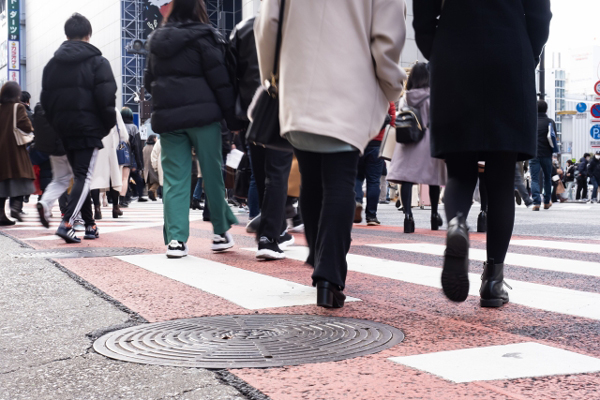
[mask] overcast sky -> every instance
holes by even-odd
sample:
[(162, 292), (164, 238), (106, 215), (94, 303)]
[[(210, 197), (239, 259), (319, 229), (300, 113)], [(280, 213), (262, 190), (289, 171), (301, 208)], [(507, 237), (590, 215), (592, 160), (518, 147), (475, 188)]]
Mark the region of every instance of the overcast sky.
[(600, 0), (551, 0), (553, 16), (551, 24), (551, 32), (548, 47), (550, 51), (563, 51), (568, 58), (570, 48), (577, 48), (587, 46), (594, 43), (600, 46)]

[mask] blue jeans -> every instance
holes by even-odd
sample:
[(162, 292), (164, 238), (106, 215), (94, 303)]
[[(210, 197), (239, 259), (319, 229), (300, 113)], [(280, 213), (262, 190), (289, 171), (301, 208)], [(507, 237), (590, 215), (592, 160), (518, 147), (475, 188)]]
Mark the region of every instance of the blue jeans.
[(592, 197), (590, 198), (594, 201), (597, 201), (598, 199), (598, 189), (599, 185), (596, 178), (592, 176), (590, 180), (591, 180), (591, 184), (593, 185)]
[[(531, 176), (531, 186), (533, 201), (533, 205), (541, 205), (541, 196), (540, 179), (543, 179), (544, 203), (548, 205), (551, 201), (552, 185), (551, 177), (552, 178), (552, 157), (542, 157), (530, 160), (529, 164)], [(543, 177), (540, 177), (540, 170), (543, 174)]]
[(380, 192), (380, 180), (385, 164), (383, 160), (378, 157), (381, 143), (377, 141), (371, 141), (365, 150), (364, 155), (359, 158), (358, 165), (358, 170), (355, 187), (356, 197), (356, 202), (362, 204), (363, 196), (362, 183), (366, 179), (367, 183), (367, 197), (366, 218), (376, 218)]
[(203, 190), (203, 180), (202, 178), (198, 178), (196, 186), (193, 194), (193, 198), (196, 200), (200, 201), (202, 196)]

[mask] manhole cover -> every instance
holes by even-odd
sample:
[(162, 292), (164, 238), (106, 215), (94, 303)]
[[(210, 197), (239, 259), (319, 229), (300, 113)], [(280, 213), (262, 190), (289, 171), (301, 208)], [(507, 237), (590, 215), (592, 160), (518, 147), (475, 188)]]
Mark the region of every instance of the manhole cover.
[(148, 250), (139, 248), (62, 248), (60, 249), (49, 249), (32, 251), (12, 254), (12, 257), (19, 258), (50, 258), (54, 259), (61, 258), (84, 258), (107, 257), (135, 255), (148, 252)]
[(296, 315), (243, 315), (196, 318), (141, 325), (113, 332), (103, 336), (94, 343), (94, 349), (99, 353), (111, 358), (134, 363), (221, 369), (226, 368), (271, 367), (338, 361), (375, 353), (392, 347), (404, 340), (404, 334), (396, 328), (375, 322), (345, 318)]

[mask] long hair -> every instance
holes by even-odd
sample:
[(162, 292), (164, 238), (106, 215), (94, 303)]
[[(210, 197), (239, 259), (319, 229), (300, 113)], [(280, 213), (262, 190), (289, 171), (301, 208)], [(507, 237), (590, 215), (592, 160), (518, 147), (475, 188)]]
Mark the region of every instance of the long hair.
[(5, 83), (2, 87), (0, 91), (0, 104), (19, 103), (21, 96), (21, 89), (18, 83), (13, 81), (10, 81)]
[(209, 23), (209, 19), (205, 2), (204, 0), (174, 0), (164, 20), (164, 23), (171, 22), (199, 22), (207, 24)]
[(406, 90), (409, 90), (423, 88), (430, 88), (429, 76), (429, 72), (426, 63), (417, 63), (412, 67), (406, 86)]

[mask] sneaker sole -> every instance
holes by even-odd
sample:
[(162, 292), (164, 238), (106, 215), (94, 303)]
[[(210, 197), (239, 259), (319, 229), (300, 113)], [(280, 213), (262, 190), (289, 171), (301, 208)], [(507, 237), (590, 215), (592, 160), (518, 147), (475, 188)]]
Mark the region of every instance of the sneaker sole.
[(470, 286), (468, 275), (468, 268), (464, 268), (466, 263), (468, 266), (468, 258), (469, 242), (463, 237), (459, 235), (451, 235), (447, 241), (446, 255), (444, 257), (444, 262), (441, 280), (443, 291), (448, 299), (455, 302), (463, 302), (467, 299)]
[(480, 299), (480, 305), (481, 307), (490, 308), (498, 308), (509, 302), (508, 300), (504, 301), (503, 299)]
[(235, 245), (232, 243), (233, 244), (213, 245), (211, 248), (212, 251), (217, 252), (222, 252), (226, 251), (230, 249)]
[(380, 223), (373, 222), (369, 222), (368, 221), (367, 226), (380, 226)]
[(56, 235), (63, 239), (66, 243), (70, 244), (74, 244), (81, 243), (81, 240), (77, 238), (73, 238), (67, 235), (59, 234), (57, 233)]
[(277, 260), (284, 259), (286, 258), (285, 254), (270, 250), (266, 249), (263, 249), (256, 252), (256, 258), (260, 260)]
[(187, 256), (187, 254), (177, 255), (179, 254), (168, 254), (167, 252), (166, 256), (167, 258), (172, 259), (177, 259), (182, 258)]
[(84, 238), (84, 240), (94, 240), (100, 237), (98, 236), (100, 235), (85, 235)]

